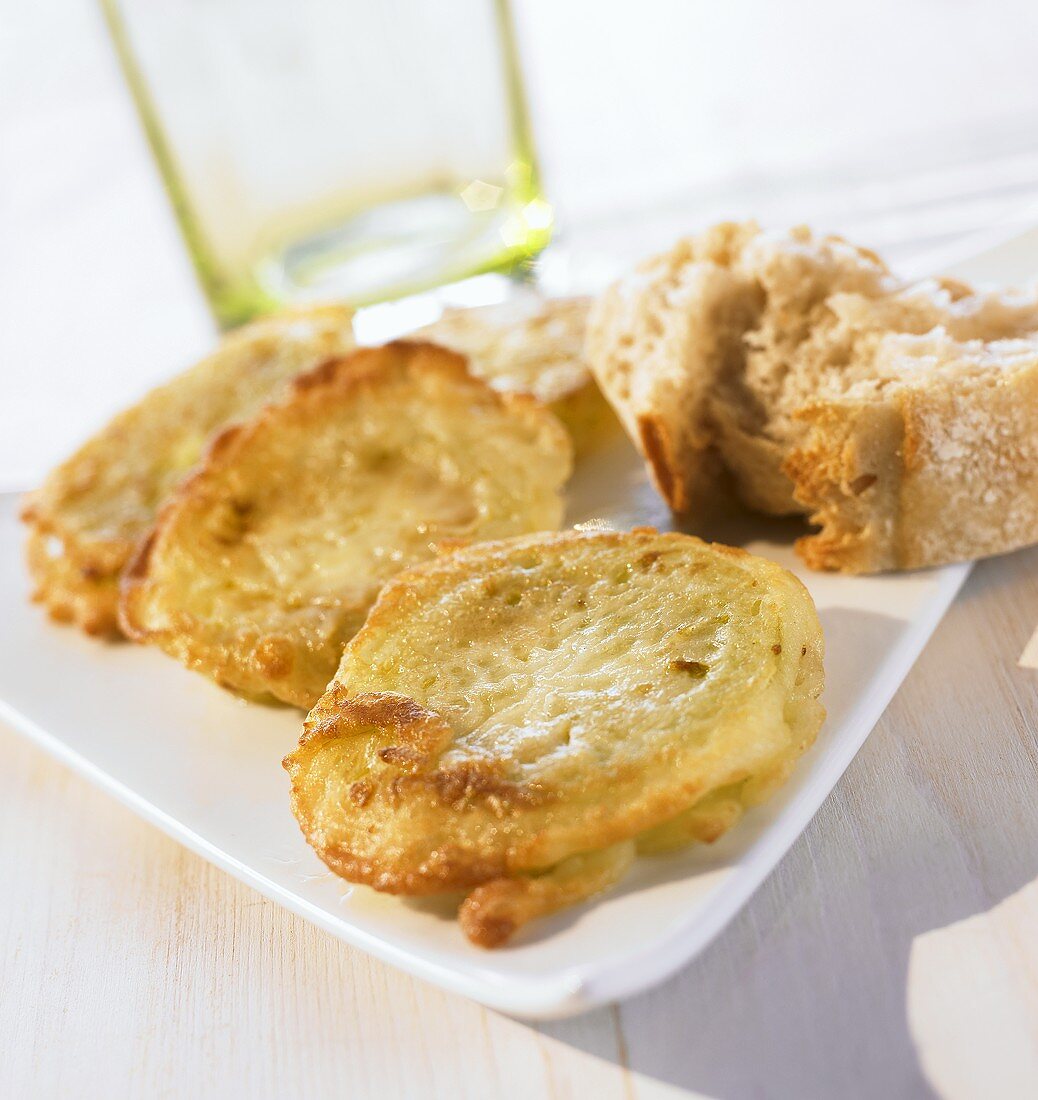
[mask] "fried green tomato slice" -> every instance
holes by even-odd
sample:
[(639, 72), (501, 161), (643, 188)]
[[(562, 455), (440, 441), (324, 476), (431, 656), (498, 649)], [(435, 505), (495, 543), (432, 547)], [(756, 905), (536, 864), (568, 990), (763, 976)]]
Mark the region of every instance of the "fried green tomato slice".
[(561, 489), (571, 470), (571, 444), (558, 419), (532, 398), (501, 395), (467, 372), (464, 358), (434, 345), (402, 342), (358, 351), (298, 379), (283, 402), (266, 407), (251, 423), (230, 428), (215, 440), (200, 468), (176, 490), (157, 520), (154, 533), (124, 576), (120, 620), (130, 637), (158, 646), (188, 666), (245, 695), (311, 707), (336, 672), (345, 644), (362, 625), (382, 585), (400, 570), (436, 555), (443, 545), (558, 528), (562, 515)]
[(822, 725), (823, 638), (813, 602), (800, 581), (773, 562), (685, 535), (640, 529), (627, 533), (570, 533), (527, 537), (468, 547), (401, 574), (384, 588), (364, 627), (347, 647), (334, 681), (307, 719), (299, 747), (284, 761), (292, 780), (292, 806), (307, 840), (333, 872), (381, 891), (412, 895), (468, 891), (459, 913), (464, 932), (477, 944), (494, 947), (529, 920), (600, 891), (620, 876), (638, 850), (651, 853), (715, 839), (785, 780)]
[(186, 473), (197, 463), (210, 436), (230, 423), (253, 416), (264, 403), (276, 398), (293, 377), (353, 348), (350, 308), (331, 305), (288, 311), (251, 324), (226, 337), (215, 352), (120, 414), (49, 475), (42, 487), (27, 498), (21, 516), (30, 528), (26, 556), (35, 587), (33, 595), (57, 621), (74, 623), (89, 634), (118, 636), (117, 612), (120, 574), (153, 523), (158, 509)]

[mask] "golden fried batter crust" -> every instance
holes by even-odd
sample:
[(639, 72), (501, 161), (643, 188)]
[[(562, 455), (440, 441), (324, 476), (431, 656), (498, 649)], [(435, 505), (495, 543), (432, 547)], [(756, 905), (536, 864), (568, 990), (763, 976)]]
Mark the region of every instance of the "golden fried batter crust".
[(547, 298), (531, 295), (503, 303), (464, 309), (448, 309), (439, 320), (418, 330), (413, 337), (437, 343), (467, 356), (470, 371), (502, 392), (531, 394), (550, 407), (569, 430), (578, 454), (586, 453), (618, 427), (617, 421), (585, 363), (583, 349), (590, 297)]
[(143, 398), (139, 403), (119, 415), (50, 474), (43, 486), (27, 498), (21, 515), (30, 528), (26, 558), (35, 584), (34, 598), (43, 603), (55, 620), (74, 623), (90, 634), (117, 636), (118, 578), (141, 538), (147, 533), (162, 502), (197, 460), (210, 436), (228, 423), (252, 416), (264, 403), (275, 398), (292, 377), (352, 348), (351, 310), (338, 305), (288, 311), (252, 324), (227, 337), (212, 355)]
[(401, 569), (435, 555), (442, 544), (557, 528), (563, 511), (559, 492), (571, 469), (571, 443), (556, 418), (533, 399), (499, 394), (467, 373), (464, 358), (434, 345), (399, 342), (330, 361), (295, 381), (283, 402), (266, 407), (252, 423), (229, 428), (215, 439), (199, 469), (176, 490), (124, 579), (120, 615), (125, 631), (138, 640), (155, 644), (190, 667), (243, 694), (309, 707), (320, 697), (336, 669), (345, 644), (360, 627), (382, 584)]
[(798, 579), (771, 562), (683, 535), (640, 529), (630, 533), (540, 535), (472, 546), (401, 574), (385, 587), (360, 633), (348, 644), (335, 680), (307, 718), (299, 748), (284, 761), (292, 780), (292, 807), (309, 842), (328, 866), (342, 876), (387, 892), (418, 895), (457, 890), (473, 891), (462, 909), (463, 927), (474, 942), (493, 946), (530, 918), (588, 896), (624, 873), (631, 842), (648, 852), (668, 850), (691, 840), (713, 840), (785, 779), (821, 726), (822, 634), (813, 603)]

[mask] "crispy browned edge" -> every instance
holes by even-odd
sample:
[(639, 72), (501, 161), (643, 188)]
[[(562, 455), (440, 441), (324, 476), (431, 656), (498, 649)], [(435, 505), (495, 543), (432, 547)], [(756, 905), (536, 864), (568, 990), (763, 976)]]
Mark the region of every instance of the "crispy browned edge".
[(198, 466), (181, 481), (160, 508), (153, 527), (141, 540), (122, 572), (119, 583), (118, 625), (127, 638), (144, 644), (155, 639), (163, 632), (153, 632), (141, 624), (135, 615), (149, 576), (152, 556), (159, 540), (169, 528), (181, 500), (190, 496), (194, 486), (202, 484), (213, 463), (230, 452), (235, 442), (249, 426), (237, 422), (217, 432), (208, 443)]
[(732, 476), (712, 444), (699, 445), (687, 439), (680, 447), (675, 441), (665, 419), (657, 414), (646, 412), (637, 415), (636, 424), (639, 439), (634, 441), (644, 460), (653, 483), (670, 510), (677, 516), (699, 520), (709, 519), (742, 508)]
[[(292, 380), (283, 398), (264, 407), (250, 422), (232, 424), (212, 438), (197, 468), (180, 483), (160, 509), (151, 532), (141, 542), (122, 575), (118, 614), (120, 627), (133, 641), (165, 647), (178, 632), (152, 629), (147, 625), (144, 604), (152, 577), (152, 558), (170, 532), (181, 507), (233, 460), (242, 446), (271, 421), (287, 414), (297, 399), (323, 389), (328, 396), (343, 400), (391, 367), (432, 370), (464, 382), (507, 409), (553, 417), (541, 402), (529, 394), (502, 394), (468, 371), (466, 357), (428, 341), (398, 340), (380, 346), (359, 348), (344, 356), (332, 357)], [(208, 653), (208, 646), (196, 646), (189, 637), (185, 654), (190, 661), (197, 654)], [(568, 438), (560, 424), (560, 438)], [(307, 706), (302, 701), (284, 700)]]
[[(392, 759), (405, 773), (399, 778), (423, 784), (433, 798), (459, 806), (470, 798), (491, 795), (504, 802), (527, 799), (518, 785), (501, 780), (491, 765), (467, 764), (454, 769), (422, 775), (419, 771), (451, 733), (443, 719), (410, 698), (386, 693), (373, 693), (349, 698), (344, 686), (335, 681), (307, 717), (298, 747), (281, 762), (290, 775), (292, 808), (305, 838), (329, 868), (348, 881), (359, 882), (385, 893), (419, 896), (463, 890), (508, 874), (504, 859), (473, 859), (471, 854), (444, 850), (435, 864), (410, 873), (385, 868), (378, 860), (356, 855), (346, 847), (322, 843), (314, 824), (302, 806), (302, 778), (308, 766), (304, 750), (320, 742), (341, 738), (346, 722), (358, 730), (368, 727), (392, 729), (395, 743), (381, 752), (393, 751)], [(361, 780), (351, 785), (350, 798), (363, 804), (372, 789)]]
[[(915, 533), (926, 530), (926, 522), (904, 509), (902, 499), (908, 477), (921, 468), (919, 431), (900, 399), (874, 404), (823, 402), (804, 407), (796, 415), (808, 428), (805, 438), (789, 452), (781, 468), (793, 484), (795, 499), (806, 507), (808, 522), (817, 528), (794, 544), (799, 557), (812, 569), (860, 574), (925, 567), (970, 557), (964, 549), (924, 554), (912, 549)], [(974, 546), (978, 553), (994, 553), (990, 546)]]
[(876, 486), (876, 475), (861, 475), (857, 470), (854, 448), (841, 438), (844, 418), (837, 409), (820, 406), (803, 411), (800, 418), (809, 421), (814, 429), (808, 441), (789, 452), (781, 467), (793, 485), (794, 498), (809, 509), (808, 520), (816, 529), (796, 540), (795, 551), (809, 568), (819, 571), (857, 573), (869, 573), (907, 567), (897, 548), (897, 530), (886, 540), (877, 539), (870, 531), (870, 523), (876, 519), (877, 502), (871, 498), (885, 488), (889, 497), (886, 509), (891, 524), (901, 525), (897, 502), (903, 470), (892, 470), (885, 480), (893, 483)]
[[(53, 621), (77, 626), (89, 635), (111, 641), (118, 641), (122, 636), (117, 619), (118, 587), (118, 570), (113, 571), (98, 555), (89, 553), (76, 543), (73, 549), (70, 538), (60, 525), (41, 513), (37, 505), (37, 492), (25, 495), (18, 517), (29, 528), (25, 546), (25, 559), (33, 585), (31, 596), (33, 602), (41, 603)], [(52, 558), (46, 547), (51, 538), (58, 538), (66, 549), (62, 555)], [(129, 556), (132, 546), (126, 545), (123, 551)], [(109, 544), (110, 556), (114, 544)]]
[(510, 906), (521, 908), (524, 902), (525, 884), (516, 879), (502, 878), (478, 885), (464, 900), (458, 910), (457, 918), (463, 934), (475, 946), (489, 950), (503, 946), (512, 938), (521, 926), (520, 920), (507, 912)]
[[(391, 731), (403, 744), (393, 744), (395, 764), (405, 761), (414, 774), (406, 779), (427, 786), (431, 795), (449, 804), (465, 805), (471, 798), (492, 795), (501, 803), (525, 804), (558, 798), (555, 792), (539, 787), (535, 791), (503, 779), (491, 764), (468, 762), (454, 769), (422, 775), (419, 771), (452, 732), (444, 719), (411, 698), (389, 693), (367, 693), (351, 698), (344, 684), (334, 680), (305, 721), (298, 747), (281, 762), (291, 778), (291, 806), (306, 840), (328, 867), (345, 879), (367, 885), (382, 892), (417, 896), (469, 889), (512, 874), (504, 860), (474, 859), (468, 854), (445, 852), (436, 865), (414, 873), (398, 873), (371, 859), (357, 856), (344, 847), (322, 843), (315, 825), (303, 806), (303, 778), (309, 766), (309, 754), (304, 751), (322, 741), (334, 740), (367, 727)], [(410, 598), (409, 584), (427, 570), (450, 567), (455, 552), (402, 572), (385, 585), (356, 638), (383, 627)], [(616, 546), (631, 535), (659, 537), (658, 529), (642, 525), (629, 530), (586, 533), (571, 531), (533, 536), (541, 547), (553, 548), (589, 538)], [(737, 559), (751, 556), (747, 550), (668, 531), (663, 537), (697, 544)], [(631, 838), (648, 826), (638, 823), (604, 838), (607, 845)], [(508, 549), (512, 540), (499, 540), (477, 546), (483, 558)], [(370, 798), (370, 788), (362, 782), (351, 787), (351, 798)], [(769, 568), (787, 577), (788, 571), (763, 558)], [(704, 834), (704, 842), (717, 839)]]
[(637, 422), (643, 456), (648, 461), (653, 479), (665, 502), (674, 513), (683, 514), (690, 510), (692, 503), (682, 468), (678, 462), (676, 452), (663, 417), (653, 414), (643, 413), (638, 417)]
[(616, 883), (628, 870), (627, 862), (619, 866), (611, 865), (601, 868), (585, 867), (577, 882), (555, 882), (553, 873), (541, 878), (526, 875), (493, 879), (477, 886), (465, 897), (457, 912), (458, 923), (467, 939), (477, 947), (491, 949), (502, 946), (527, 924), (598, 895)]
[[(106, 540), (103, 549), (83, 545), (80, 539), (65, 528), (58, 517), (41, 511), (39, 504), (41, 489), (25, 495), (18, 519), (29, 527), (25, 551), (26, 563), (34, 585), (31, 600), (43, 604), (50, 618), (59, 623), (75, 625), (89, 635), (115, 642), (124, 640), (126, 636), (119, 621), (120, 579), (125, 568), (140, 552), (141, 544), (148, 536), (136, 541), (117, 539)], [(52, 558), (45, 549), (50, 537), (60, 538), (64, 553), (59, 558)], [(286, 307), (278, 316), (285, 318), (310, 314), (313, 306)], [(263, 324), (271, 318), (262, 318), (256, 323)], [(62, 465), (75, 459), (78, 451)], [(172, 379), (159, 389), (176, 381)]]

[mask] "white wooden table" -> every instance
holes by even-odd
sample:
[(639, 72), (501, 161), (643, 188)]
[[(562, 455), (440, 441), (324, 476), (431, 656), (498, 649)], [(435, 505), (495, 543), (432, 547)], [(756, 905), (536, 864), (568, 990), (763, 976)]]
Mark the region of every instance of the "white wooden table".
[[(618, 1097), (831, 1098), (942, 1096), (948, 1098), (1038, 1096), (1038, 673), (1016, 665), (1038, 618), (1038, 550), (980, 564), (877, 729), (809, 829), (728, 931), (695, 963), (664, 986), (630, 1002), (564, 1023), (527, 1026), (423, 985), (335, 941), (206, 864), (0, 726), (0, 1097), (238, 1096), (273, 1097)], [(26, 34), (0, 38), (0, 77), (14, 73), (26, 96), (17, 112), (0, 113), (0, 145), (20, 172), (0, 174), (0, 425), (0, 488), (30, 480), (92, 421), (205, 346), (212, 332), (100, 31), (97, 10), (85, 0), (20, 7)], [(45, 433), (35, 429), (42, 376), (56, 397)], [(46, 46), (47, 65), (31, 53)]]

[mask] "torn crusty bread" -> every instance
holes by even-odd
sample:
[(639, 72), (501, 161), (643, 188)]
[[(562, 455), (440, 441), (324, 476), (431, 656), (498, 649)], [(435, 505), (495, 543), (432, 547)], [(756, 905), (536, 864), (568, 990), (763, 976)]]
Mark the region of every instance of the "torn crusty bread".
[(160, 513), (153, 532), (124, 575), (119, 618), (131, 637), (156, 645), (194, 669), (243, 694), (310, 707), (335, 673), (345, 643), (359, 629), (382, 584), (400, 570), (436, 554), (444, 543), (495, 538), (557, 527), (563, 514), (560, 491), (571, 469), (571, 442), (555, 417), (532, 398), (498, 394), (466, 371), (464, 358), (435, 345), (399, 342), (330, 361), (295, 380), (282, 401), (265, 407), (253, 421), (229, 428), (216, 438), (196, 472), (178, 487)]
[(27, 498), (22, 515), (31, 529), (26, 554), (36, 587), (34, 595), (56, 620), (73, 622), (90, 634), (117, 634), (118, 578), (140, 539), (147, 533), (163, 500), (200, 457), (207, 439), (228, 423), (252, 416), (263, 404), (275, 398), (290, 379), (353, 346), (350, 308), (330, 305), (292, 310), (255, 322), (226, 337), (215, 352), (123, 412), (50, 474), (42, 487)]
[(584, 339), (590, 299), (581, 297), (546, 299), (532, 293), (504, 303), (480, 307), (447, 310), (439, 320), (418, 330), (413, 337), (434, 342), (468, 356), (470, 370), (502, 392), (530, 393), (549, 406), (569, 430), (578, 453), (590, 449), (617, 422), (584, 361)]
[(803, 227), (781, 235), (763, 234), (754, 224), (723, 224), (678, 244), (611, 288), (593, 307), (588, 334), (588, 363), (647, 460), (660, 491), (674, 511), (691, 512), (710, 505), (729, 478), (745, 505), (772, 514), (805, 514), (822, 530), (798, 541), (799, 554), (814, 568), (864, 572), (932, 565), (993, 554), (1038, 541), (1038, 303), (1033, 296), (977, 293), (953, 280), (930, 280), (909, 286), (895, 278), (876, 255), (833, 237), (816, 237)]
[(459, 915), (467, 937), (483, 947), (497, 946), (528, 921), (584, 899), (617, 881), (637, 851), (655, 853), (718, 837), (785, 780), (822, 725), (823, 636), (811, 597), (800, 582), (780, 566), (742, 551), (644, 528), (629, 532), (539, 535), (471, 546), (400, 574), (385, 586), (364, 626), (347, 647), (335, 679), (308, 717), (299, 747), (287, 759), (294, 811), (310, 844), (329, 867), (346, 878), (387, 892), (411, 895), (466, 891)]

